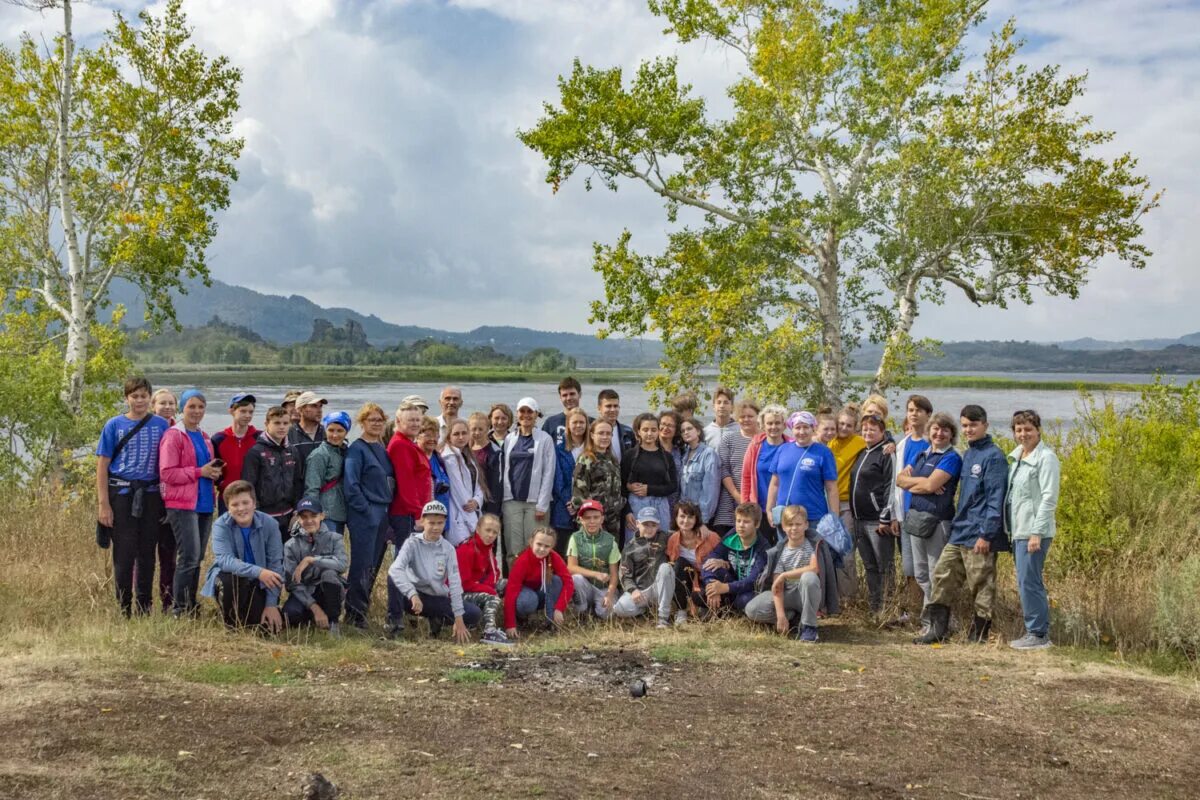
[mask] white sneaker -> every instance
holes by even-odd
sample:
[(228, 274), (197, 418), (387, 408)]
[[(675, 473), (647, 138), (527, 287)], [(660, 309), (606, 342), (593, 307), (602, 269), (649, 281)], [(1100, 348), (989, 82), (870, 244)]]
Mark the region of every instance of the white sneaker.
[(676, 612), (674, 619), (674, 624), (677, 626), (685, 625), (688, 621), (688, 612), (685, 610), (680, 610)]
[(1010, 648), (1017, 650), (1037, 650), (1049, 648), (1052, 644), (1048, 637), (1037, 636), (1031, 633), (1027, 633), (1019, 639), (1010, 641)]
[(659, 629), (669, 629), (671, 626), (668, 620), (664, 619), (660, 619), (658, 622), (656, 627)]

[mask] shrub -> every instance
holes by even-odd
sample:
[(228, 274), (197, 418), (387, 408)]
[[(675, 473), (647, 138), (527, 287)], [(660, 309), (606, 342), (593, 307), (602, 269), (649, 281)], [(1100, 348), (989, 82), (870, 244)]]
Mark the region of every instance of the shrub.
[(1200, 657), (1200, 555), (1192, 554), (1178, 563), (1164, 563), (1158, 572), (1156, 610), (1154, 620), (1154, 631), (1161, 648), (1178, 651), (1194, 662)]

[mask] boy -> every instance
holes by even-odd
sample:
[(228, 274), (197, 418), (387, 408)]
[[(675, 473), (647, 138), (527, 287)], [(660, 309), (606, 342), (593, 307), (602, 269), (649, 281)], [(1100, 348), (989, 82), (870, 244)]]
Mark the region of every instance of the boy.
[[(578, 380), (573, 377), (567, 376), (561, 380), (558, 386), (558, 392), (563, 411), (550, 416), (544, 422), (542, 430), (552, 437), (556, 445), (561, 445), (565, 439), (566, 431), (566, 414), (580, 405), (582, 387)], [(590, 416), (588, 422), (592, 422)]]
[(470, 642), (468, 627), (478, 624), (481, 619), (480, 609), (475, 604), (464, 601), (456, 551), (442, 536), (448, 515), (446, 507), (439, 501), (427, 502), (421, 511), (422, 533), (407, 538), (388, 571), (389, 610), (403, 608), (403, 613), (393, 615), (388, 632), (389, 639), (397, 639), (403, 634), (404, 612), (426, 617), (430, 622), (431, 636), (436, 637), (446, 621), (453, 620), (453, 636), (459, 644)]
[(930, 629), (913, 641), (919, 645), (945, 641), (949, 630), (950, 602), (959, 588), (965, 586), (973, 597), (975, 612), (967, 640), (982, 644), (987, 642), (990, 629), (995, 586), (995, 565), (997, 552), (1010, 550), (1003, 523), (1008, 474), (1007, 458), (989, 435), (986, 410), (977, 405), (967, 405), (961, 410), (960, 425), (969, 446), (962, 458), (958, 503), (948, 542), (935, 566), (929, 606)]
[(619, 572), (621, 587), (625, 592), (613, 607), (613, 613), (619, 617), (632, 617), (637, 616), (653, 605), (658, 613), (658, 628), (670, 628), (670, 606), (674, 590), (674, 570), (667, 561), (666, 546), (669, 535), (661, 529), (657, 510), (652, 507), (645, 507), (639, 511), (637, 518), (638, 535), (627, 544), (621, 557)]
[(790, 613), (799, 613), (800, 625), (799, 640), (812, 644), (818, 641), (817, 616), (821, 592), (818, 560), (814, 543), (808, 537), (809, 525), (807, 512), (804, 507), (792, 505), (785, 508), (782, 515), (782, 524), (786, 540), (768, 552), (767, 561), (758, 588), (768, 587), (752, 599), (745, 609), (746, 617), (755, 623), (774, 624), (779, 634), (787, 634), (790, 624)]
[(128, 618), (132, 614), (135, 573), (137, 577), (136, 598), (138, 613), (149, 613), (152, 603), (156, 549), (160, 522), (165, 513), (159, 490), (158, 453), (163, 434), (169, 427), (167, 421), (150, 413), (151, 386), (146, 378), (138, 376), (125, 380), (124, 393), (129, 412), (109, 419), (103, 429), (96, 449), (97, 532), (98, 544), (106, 548), (111, 540), (116, 595), (123, 614)]
[[(239, 392), (232, 397), (229, 404), (229, 411), (232, 419), (230, 426), (212, 436), (211, 441), (215, 458), (223, 460), (225, 465), (219, 484), (218, 497), (222, 496), (225, 488), (232, 482), (241, 478), (245, 457), (257, 442), (260, 431), (251, 424), (256, 405), (256, 397), (250, 393)], [(225, 509), (221, 499), (218, 513), (224, 513)]]
[(568, 570), (571, 574), (574, 588), (575, 610), (580, 616), (585, 616), (590, 612), (600, 619), (606, 619), (617, 601), (619, 581), (618, 566), (621, 560), (621, 553), (613, 536), (603, 529), (604, 511), (602, 504), (590, 498), (582, 503), (577, 513), (581, 526), (569, 539), (566, 550)]
[(254, 490), (260, 510), (276, 520), (283, 542), (290, 536), (290, 525), (295, 504), (303, 494), (303, 465), (293, 448), (286, 444), (290, 423), (287, 410), (277, 406), (269, 409), (266, 416), (266, 430), (260, 434), (258, 441), (245, 456), (240, 478), (250, 483)]
[(619, 394), (613, 389), (602, 389), (598, 395), (598, 418), (609, 422), (613, 427), (612, 450), (617, 463), (621, 463), (622, 453), (636, 445), (638, 439), (631, 427), (619, 422), (620, 406)]
[(735, 531), (724, 539), (712, 552), (702, 566), (701, 578), (710, 612), (716, 612), (728, 604), (738, 611), (743, 611), (755, 595), (755, 584), (765, 567), (767, 559), (767, 546), (758, 533), (758, 528), (762, 518), (762, 510), (756, 502), (738, 504), (735, 510)]
[(331, 531), (324, 524), (324, 513), (320, 503), (304, 497), (297, 505), (298, 532), (283, 547), (284, 573), (289, 594), (283, 609), (283, 616), (289, 628), (311, 623), (337, 637), (340, 633), (338, 621), (341, 615), (345, 591), (342, 574), (347, 570), (348, 562), (342, 536)]
[(224, 622), (231, 629), (257, 625), (272, 633), (282, 628), (282, 619), (278, 607), (279, 590), (284, 586), (282, 546), (277, 524), (273, 518), (257, 509), (254, 490), (249, 482), (238, 480), (226, 487), (223, 498), (228, 511), (219, 517), (212, 528), (212, 545), (214, 561), (208, 572), (201, 595), (214, 598), (218, 585), (220, 589), (219, 602)]
[(512, 644), (500, 628), (501, 619), (501, 600), (499, 594), (503, 587), (495, 545), (501, 531), (500, 519), (494, 514), (486, 513), (481, 516), (474, 534), (456, 548), (456, 553), (464, 595), (464, 601), (473, 603), (482, 609), (484, 630), (480, 643), (503, 646), (508, 646)]
[(714, 421), (705, 426), (704, 431), (705, 441), (714, 451), (718, 452), (722, 441), (726, 435), (738, 432), (739, 426), (737, 422), (733, 417), (733, 411), (735, 403), (733, 391), (723, 386), (718, 386), (714, 391), (713, 400)]

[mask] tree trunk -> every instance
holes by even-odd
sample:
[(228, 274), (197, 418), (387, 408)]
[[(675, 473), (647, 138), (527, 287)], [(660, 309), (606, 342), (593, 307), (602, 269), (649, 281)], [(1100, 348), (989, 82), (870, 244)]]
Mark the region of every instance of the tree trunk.
[(916, 294), (919, 280), (913, 278), (906, 282), (902, 291), (898, 293), (898, 318), (886, 342), (872, 385), (871, 393), (884, 394), (893, 382), (898, 361), (902, 356), (902, 351), (908, 344), (912, 327), (915, 321), (917, 310)]
[(816, 289), (821, 326), (822, 346), (822, 363), (821, 368), (823, 401), (835, 408), (840, 406), (846, 378), (846, 362), (842, 332), (841, 310), (839, 306), (839, 266), (835, 246), (829, 246), (833, 239), (830, 235), (826, 244), (816, 249), (821, 272), (820, 284)]

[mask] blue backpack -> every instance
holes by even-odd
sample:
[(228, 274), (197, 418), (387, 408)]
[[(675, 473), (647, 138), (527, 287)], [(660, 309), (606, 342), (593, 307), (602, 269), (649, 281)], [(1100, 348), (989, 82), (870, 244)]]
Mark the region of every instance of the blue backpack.
[(853, 549), (853, 540), (839, 517), (831, 513), (827, 513), (817, 524), (817, 534), (824, 540), (834, 553), (835, 560), (839, 561), (852, 553)]

